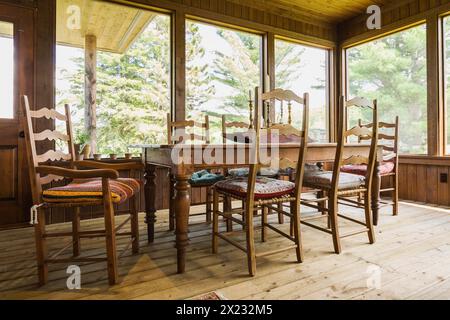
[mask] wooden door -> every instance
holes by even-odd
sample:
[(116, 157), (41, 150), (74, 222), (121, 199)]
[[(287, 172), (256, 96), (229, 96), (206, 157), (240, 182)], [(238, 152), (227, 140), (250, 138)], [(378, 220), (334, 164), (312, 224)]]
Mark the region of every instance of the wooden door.
[(15, 226), (23, 224), (29, 220), (30, 196), (29, 182), (26, 159), (24, 152), (25, 148), (21, 123), (21, 95), (26, 94), (34, 101), (33, 87), (34, 83), (34, 9), (0, 4), (0, 228)]

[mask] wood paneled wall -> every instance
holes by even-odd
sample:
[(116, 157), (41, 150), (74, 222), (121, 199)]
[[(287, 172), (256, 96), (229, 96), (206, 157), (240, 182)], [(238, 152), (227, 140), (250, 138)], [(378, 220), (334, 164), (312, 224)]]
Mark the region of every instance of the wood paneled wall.
[(399, 197), (404, 200), (414, 201), (422, 203), (433, 204), (443, 206), (450, 206), (450, 186), (449, 182), (445, 183), (440, 180), (442, 174), (447, 176), (447, 182), (450, 175), (450, 166), (447, 164), (438, 165), (434, 164), (427, 164), (416, 161), (409, 161), (409, 160), (400, 164), (399, 171)]
[(338, 37), (341, 43), (347, 44), (366, 40), (381, 34), (397, 30), (409, 25), (425, 20), (428, 16), (437, 12), (441, 12), (442, 13), (450, 9), (450, 0), (399, 0), (382, 8), (382, 26), (381, 30), (375, 30), (369, 31), (366, 26), (366, 22), (368, 15), (361, 15), (339, 25), (339, 33)]
[(262, 31), (271, 32), (301, 40), (310, 41), (327, 45), (331, 44), (334, 45), (337, 39), (337, 34), (336, 25), (306, 15), (293, 19), (289, 12), (283, 13), (283, 10), (279, 10), (279, 13), (264, 11), (260, 8), (256, 8), (245, 5), (245, 1), (225, 0), (131, 0), (127, 1), (119, 0), (114, 1), (115, 2), (133, 3), (152, 6), (175, 11), (182, 11), (188, 15), (213, 21)]

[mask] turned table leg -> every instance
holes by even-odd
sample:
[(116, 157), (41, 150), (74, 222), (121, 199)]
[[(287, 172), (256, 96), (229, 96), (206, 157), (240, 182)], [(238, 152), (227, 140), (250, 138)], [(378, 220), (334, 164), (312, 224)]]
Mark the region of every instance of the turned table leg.
[(156, 206), (155, 202), (156, 196), (155, 198), (156, 192), (156, 184), (155, 180), (156, 176), (156, 167), (147, 163), (145, 173), (145, 186), (144, 190), (145, 194), (145, 208), (146, 212), (145, 223), (147, 224), (147, 228), (148, 242), (151, 243), (154, 241), (154, 225), (156, 221)]
[(176, 244), (175, 246), (177, 250), (177, 273), (185, 273), (185, 258), (186, 248), (189, 243), (188, 232), (188, 225), (190, 206), (190, 194), (189, 196), (190, 185), (188, 181), (190, 177), (187, 175), (176, 175), (175, 190), (176, 195), (175, 196), (174, 207), (176, 218)]
[(381, 178), (379, 172), (379, 166), (377, 161), (376, 166), (374, 172), (373, 182), (372, 189), (372, 207), (373, 223), (376, 227), (378, 224), (379, 217), (380, 201)]

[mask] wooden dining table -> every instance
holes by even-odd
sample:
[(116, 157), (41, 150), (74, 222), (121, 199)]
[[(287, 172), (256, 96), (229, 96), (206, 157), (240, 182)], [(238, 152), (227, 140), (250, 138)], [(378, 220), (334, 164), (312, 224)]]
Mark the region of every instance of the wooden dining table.
[[(157, 167), (168, 168), (175, 179), (175, 198), (173, 201), (176, 221), (175, 238), (175, 245), (177, 252), (177, 273), (184, 273), (186, 264), (186, 249), (189, 244), (188, 223), (191, 203), (190, 196), (190, 187), (189, 180), (195, 171), (206, 169), (218, 169), (242, 167), (248, 166), (251, 162), (251, 147), (247, 144), (226, 144), (222, 145), (184, 145), (184, 147), (178, 147), (174, 145), (139, 145), (143, 152), (142, 156), (145, 163), (145, 204), (148, 241), (153, 243), (154, 237), (154, 225), (156, 221), (156, 215), (155, 196), (158, 191), (155, 181)], [(306, 163), (325, 163), (334, 161), (337, 143), (309, 143), (306, 155)], [(285, 159), (295, 162), (298, 158), (299, 144), (291, 143), (261, 146), (268, 157), (276, 157), (280, 160)], [(372, 192), (372, 209), (375, 225), (378, 221), (380, 178), (378, 172), (375, 171)], [(360, 144), (347, 144), (344, 149), (344, 157), (354, 155), (367, 156), (370, 149), (368, 145)], [(378, 148), (377, 159), (382, 159), (382, 148)]]

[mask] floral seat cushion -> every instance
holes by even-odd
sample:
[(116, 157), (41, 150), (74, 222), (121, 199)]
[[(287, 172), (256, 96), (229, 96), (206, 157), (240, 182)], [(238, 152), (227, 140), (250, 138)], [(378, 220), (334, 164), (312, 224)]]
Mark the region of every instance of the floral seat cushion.
[[(237, 169), (232, 169), (228, 170), (228, 174), (233, 177), (247, 177), (249, 172), (249, 168), (235, 168)], [(280, 171), (275, 169), (269, 168), (261, 168), (258, 174), (259, 175), (265, 177), (277, 177)]]
[[(331, 189), (332, 180), (333, 172), (329, 171), (314, 171), (305, 173), (304, 178), (304, 183), (307, 187)], [(346, 173), (341, 173), (339, 177), (339, 190), (346, 190), (357, 189), (364, 186), (365, 181), (365, 177), (358, 175)]]
[[(102, 186), (102, 178), (96, 178), (94, 179), (76, 179), (67, 185), (64, 186), (51, 188), (43, 191), (42, 196), (43, 201), (50, 203), (77, 203), (102, 200), (103, 199)], [(111, 190), (111, 194), (113, 203), (122, 203), (136, 194), (140, 191), (140, 184), (137, 180), (129, 178), (120, 178), (116, 180), (112, 179), (109, 180)]]
[[(365, 176), (367, 172), (367, 165), (346, 165), (341, 168), (342, 173), (343, 172), (360, 175)], [(380, 175), (384, 175), (388, 174), (393, 173), (395, 166), (396, 165), (392, 162), (386, 162), (384, 163), (378, 167), (379, 173)]]
[[(265, 199), (272, 198), (285, 195), (292, 193), (295, 189), (295, 184), (291, 182), (263, 177), (257, 177), (255, 187), (255, 199)], [(241, 197), (245, 197), (248, 192), (248, 178), (244, 177), (239, 177), (218, 182), (214, 185), (219, 191), (221, 190)]]
[(189, 181), (190, 184), (194, 186), (197, 185), (212, 185), (215, 183), (224, 179), (224, 176), (220, 174), (213, 174), (206, 170), (201, 170), (203, 171), (196, 172), (192, 175), (190, 180)]

